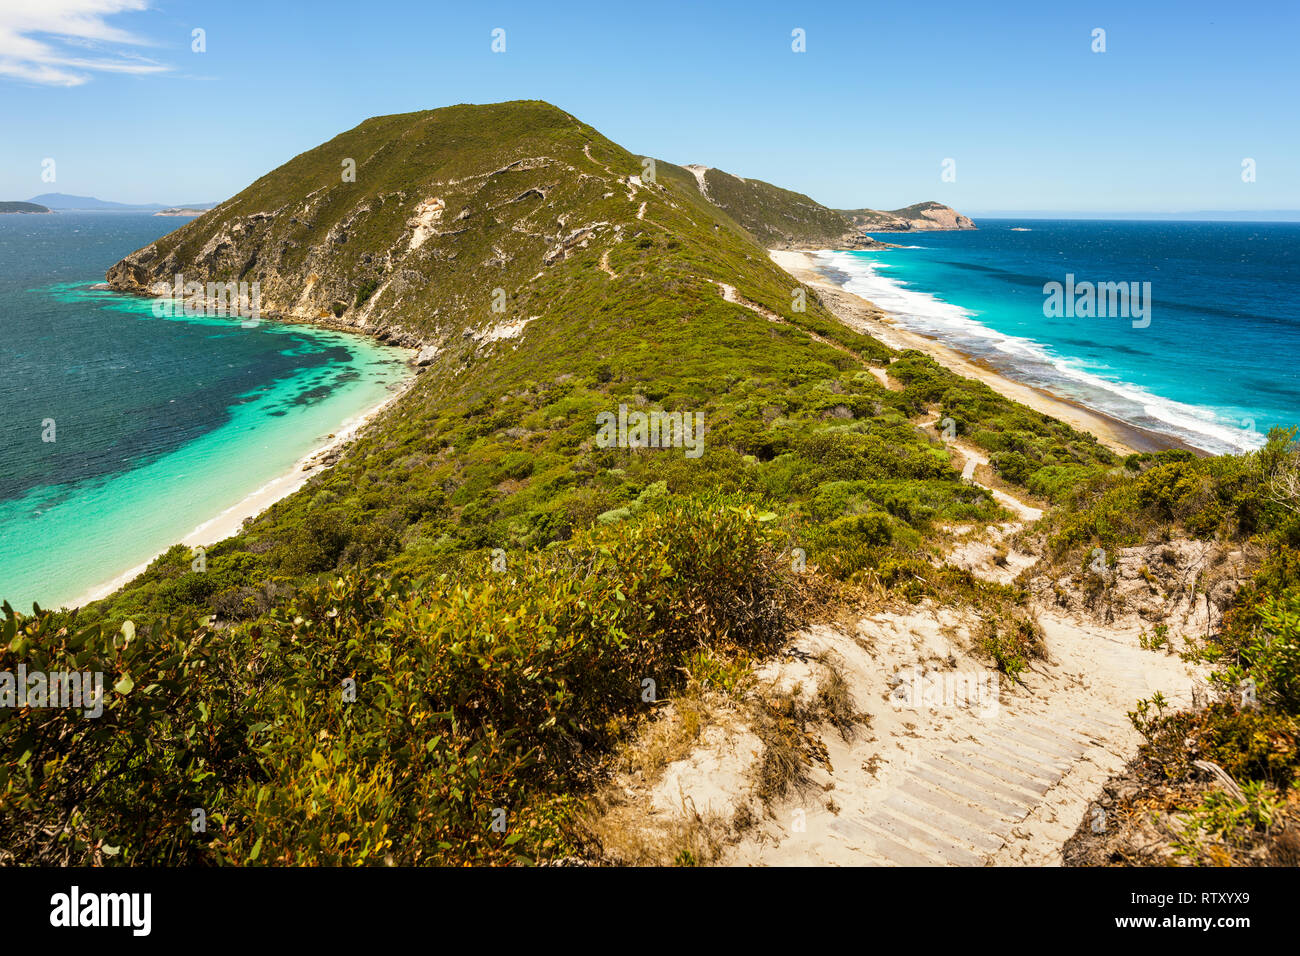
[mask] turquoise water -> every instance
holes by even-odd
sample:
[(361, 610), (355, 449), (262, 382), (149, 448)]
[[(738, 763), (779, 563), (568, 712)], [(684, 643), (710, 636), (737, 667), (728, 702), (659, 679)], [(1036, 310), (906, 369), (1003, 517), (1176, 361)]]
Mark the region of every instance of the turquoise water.
[(150, 301), (92, 289), (109, 264), (173, 228), (176, 221), (129, 213), (0, 217), (0, 353), (7, 374), (0, 381), (0, 436), (8, 453), (0, 463), (0, 596), (17, 607), (62, 605), (138, 567), (284, 473), (345, 423), (381, 402), (409, 376), (406, 353), (364, 337), (266, 321), (245, 329), (237, 318), (155, 318)]
[[(900, 326), (948, 342), (1010, 376), (1124, 420), (1218, 454), (1261, 446), (1268, 428), (1300, 423), (1300, 223), (981, 220), (977, 231), (876, 236), (906, 248), (867, 252), (820, 252), (820, 267), (847, 287), (897, 316)], [(1136, 328), (1132, 317), (1074, 317), (1045, 315), (1045, 283), (1063, 283), (1071, 273), (1077, 281), (1150, 283), (1150, 324)]]

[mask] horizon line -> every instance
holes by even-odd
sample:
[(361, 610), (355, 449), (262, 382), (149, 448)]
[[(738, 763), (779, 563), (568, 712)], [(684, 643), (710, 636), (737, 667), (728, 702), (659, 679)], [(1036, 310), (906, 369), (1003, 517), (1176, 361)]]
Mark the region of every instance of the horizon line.
[(1032, 210), (998, 210), (971, 210), (962, 213), (971, 218), (998, 219), (1024, 218), (1083, 219), (1109, 219), (1113, 218), (1196, 221), (1209, 220), (1236, 221), (1300, 221), (1300, 209), (1222, 210), (1190, 210), (1168, 211), (1144, 210), (1105, 210), (1101, 211), (1069, 209), (1053, 210), (1036, 209)]

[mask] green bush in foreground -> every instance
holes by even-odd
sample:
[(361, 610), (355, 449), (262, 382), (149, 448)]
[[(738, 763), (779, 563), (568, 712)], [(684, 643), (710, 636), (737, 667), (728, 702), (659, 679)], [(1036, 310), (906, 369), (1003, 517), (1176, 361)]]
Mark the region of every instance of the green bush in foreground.
[[(1270, 431), (1266, 445), (1253, 453), (1196, 459), (1178, 450), (1131, 457), (1124, 468), (1098, 472), (1075, 485), (1063, 505), (1050, 514), (1043, 526), (1049, 556), (1056, 559), (1089, 554), (1094, 547), (1111, 554), (1121, 548), (1184, 536), (1201, 540), (1244, 541), (1256, 536), (1274, 550), (1300, 545), (1300, 516), (1276, 502), (1273, 487), (1281, 471), (1300, 462), (1300, 450), (1294, 443), (1295, 429)], [(1030, 478), (1031, 488), (1043, 474)]]
[[(13, 861), (39, 863), (399, 864), (526, 861), (565, 852), (567, 809), (595, 755), (611, 743), (625, 719), (647, 709), (647, 680), (664, 696), (681, 680), (679, 668), (704, 647), (763, 649), (784, 636), (798, 594), (778, 551), (774, 517), (745, 504), (659, 498), (633, 519), (585, 531), (560, 549), (522, 554), (497, 572), (486, 554), (460, 571), (416, 584), (356, 573), (301, 589), (289, 603), (256, 622), (222, 631), (182, 618), (146, 630), (56, 627), (47, 612), (21, 617), (7, 607), (0, 669), (104, 671), (110, 689), (100, 719), (65, 710), (0, 710), (0, 844)], [(195, 832), (196, 809), (206, 816), (206, 830)]]

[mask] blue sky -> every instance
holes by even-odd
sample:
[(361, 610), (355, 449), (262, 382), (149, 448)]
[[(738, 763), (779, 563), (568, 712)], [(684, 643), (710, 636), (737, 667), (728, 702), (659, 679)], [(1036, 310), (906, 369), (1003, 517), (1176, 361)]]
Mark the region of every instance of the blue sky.
[[(891, 208), (930, 198), (976, 213), (992, 210), (1178, 211), (1300, 209), (1300, 56), (1300, 3), (1290, 0), (1238, 3), (911, 2), (597, 3), (288, 2), (233, 0), (0, 0), (0, 200), (56, 191), (127, 202), (223, 200), (284, 161), (373, 115), (473, 102), (539, 97), (557, 104), (629, 149), (680, 163), (697, 162), (797, 189), (830, 206)], [(506, 30), (506, 52), (491, 52), (491, 30)], [(56, 160), (56, 183), (40, 181), (45, 158)], [(194, 28), (206, 31), (206, 53), (191, 52)], [(806, 31), (806, 53), (790, 50), (795, 27)], [(1241, 181), (1245, 157), (1256, 162), (1256, 182)], [(1092, 52), (1095, 28), (1105, 29), (1106, 52)], [(955, 181), (942, 181), (943, 160), (955, 160)]]

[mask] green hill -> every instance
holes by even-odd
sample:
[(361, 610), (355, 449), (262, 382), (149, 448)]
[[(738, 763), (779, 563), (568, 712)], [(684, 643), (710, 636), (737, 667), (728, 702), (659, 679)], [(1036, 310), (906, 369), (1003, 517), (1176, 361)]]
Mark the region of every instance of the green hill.
[(700, 190), (710, 201), (725, 211), (765, 247), (846, 247), (859, 244), (853, 224), (840, 213), (823, 206), (806, 196), (758, 180), (744, 179), (713, 168), (700, 170), (697, 166)]
[[(643, 157), (634, 156), (561, 110), (539, 102), (521, 102), (376, 117), (283, 165), (215, 209), (115, 266), (107, 276), (112, 287), (139, 292), (185, 268), (205, 281), (260, 280), (263, 307), (274, 315), (373, 328), (377, 322), (399, 340), (444, 346), (463, 332), (467, 317), (480, 324), (489, 322), (490, 290), (504, 289), (516, 314), (529, 310), (570, 258), (592, 264), (584, 249), (616, 247), (634, 232), (649, 237), (671, 230), (700, 239), (727, 227), (731, 243), (753, 238), (761, 245), (853, 245), (854, 227), (845, 217), (800, 194), (711, 169), (703, 174), (703, 189), (687, 170), (659, 160), (654, 165), (656, 181), (643, 183)], [(647, 226), (639, 216), (641, 202), (654, 211)], [(355, 164), (355, 182), (343, 181), (346, 164)]]
[[(76, 613), (7, 614), (0, 668), (105, 670), (111, 692), (98, 722), (49, 711), (37, 727), (0, 719), (5, 772), (0, 844), (22, 861), (162, 863), (535, 861), (586, 852), (574, 823), (608, 753), (647, 712), (641, 681), (653, 678), (666, 700), (709, 667), (741, 667), (855, 588), (913, 601), (928, 594), (983, 614), (996, 634), (1024, 616), (1025, 591), (984, 582), (935, 560), (949, 524), (1006, 516), (987, 491), (960, 479), (948, 450), (912, 423), (935, 412), (1006, 468), (1005, 480), (1051, 491), (1108, 472), (1116, 459), (1094, 440), (911, 352), (899, 353), (847, 328), (766, 255), (765, 243), (827, 235), (836, 221), (807, 197), (709, 171), (705, 197), (692, 170), (631, 154), (563, 111), (537, 101), (376, 117), (270, 172), (242, 192), (108, 270), (114, 288), (137, 292), (181, 273), (190, 281), (259, 281), (264, 308), (279, 316), (354, 328), (426, 348), (415, 384), (326, 471), (206, 553), (204, 570), (178, 545), (118, 594)], [(634, 412), (698, 416), (703, 451), (601, 440), (601, 418)], [(208, 834), (196, 840), (188, 827), (192, 807), (209, 807)], [(509, 834), (490, 828), (494, 808), (509, 808)], [(871, 370), (886, 363), (898, 388), (886, 388)]]
[[(275, 315), (372, 328), (378, 324), (405, 341), (455, 347), (467, 327), (492, 324), (502, 313), (492, 311), (495, 289), (504, 290), (512, 317), (548, 309), (556, 279), (566, 283), (572, 274), (599, 273), (595, 248), (630, 254), (697, 219), (702, 205), (665, 163), (662, 183), (637, 185), (642, 161), (559, 109), (542, 103), (523, 102), (466, 107), (374, 118), (281, 166), (208, 214), (121, 262), (107, 273), (110, 285), (138, 292), (184, 268), (204, 280), (259, 279), (264, 309)], [(355, 162), (356, 182), (343, 181), (346, 161)], [(641, 202), (654, 208), (646, 221), (637, 218)], [(692, 227), (714, 233), (712, 222), (694, 222)]]

